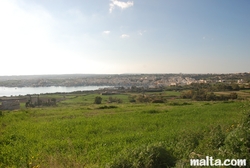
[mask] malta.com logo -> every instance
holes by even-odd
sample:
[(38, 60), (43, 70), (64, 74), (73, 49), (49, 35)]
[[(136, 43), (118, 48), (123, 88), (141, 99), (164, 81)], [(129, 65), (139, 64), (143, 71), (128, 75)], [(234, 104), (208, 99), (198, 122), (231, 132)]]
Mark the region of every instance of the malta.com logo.
[(223, 160), (219, 159), (213, 159), (213, 157), (208, 156), (207, 155), (205, 159), (190, 159), (190, 166), (242, 166), (242, 167), (247, 165), (246, 163), (246, 159), (227, 159)]

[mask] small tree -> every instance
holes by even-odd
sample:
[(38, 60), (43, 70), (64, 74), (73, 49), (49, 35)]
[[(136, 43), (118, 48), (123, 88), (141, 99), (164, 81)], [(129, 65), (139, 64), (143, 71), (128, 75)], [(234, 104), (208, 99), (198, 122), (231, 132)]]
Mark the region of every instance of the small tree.
[(96, 96), (98, 97), (95, 97), (95, 99), (94, 103), (97, 104), (101, 104), (102, 98), (100, 96)]

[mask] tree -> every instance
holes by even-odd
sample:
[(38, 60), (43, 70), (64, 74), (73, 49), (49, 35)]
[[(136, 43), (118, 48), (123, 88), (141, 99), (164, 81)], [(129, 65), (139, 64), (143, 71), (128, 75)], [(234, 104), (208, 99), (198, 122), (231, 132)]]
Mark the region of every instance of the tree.
[(183, 91), (181, 94), (181, 98), (186, 99), (190, 99), (194, 96), (195, 92), (192, 90), (185, 90), (187, 91)]
[(206, 100), (208, 101), (212, 101), (216, 100), (216, 96), (212, 91), (211, 93), (207, 93), (206, 96)]
[(95, 97), (95, 99), (94, 103), (97, 104), (101, 104), (102, 98), (100, 96), (96, 96), (98, 97)]
[(240, 90), (240, 88), (238, 84), (233, 84), (232, 87), (232, 89), (236, 91)]

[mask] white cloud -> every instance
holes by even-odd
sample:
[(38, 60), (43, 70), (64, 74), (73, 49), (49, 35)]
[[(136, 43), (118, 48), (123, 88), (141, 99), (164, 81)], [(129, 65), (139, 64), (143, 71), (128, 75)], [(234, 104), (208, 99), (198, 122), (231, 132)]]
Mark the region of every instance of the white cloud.
[(130, 7), (134, 5), (133, 1), (124, 2), (116, 0), (111, 0), (109, 11), (111, 14), (112, 12), (116, 6), (122, 9), (124, 9)]
[(103, 31), (103, 34), (108, 34), (106, 35), (110, 34), (110, 31)]
[(130, 36), (126, 34), (123, 34), (119, 37), (124, 38), (129, 38)]

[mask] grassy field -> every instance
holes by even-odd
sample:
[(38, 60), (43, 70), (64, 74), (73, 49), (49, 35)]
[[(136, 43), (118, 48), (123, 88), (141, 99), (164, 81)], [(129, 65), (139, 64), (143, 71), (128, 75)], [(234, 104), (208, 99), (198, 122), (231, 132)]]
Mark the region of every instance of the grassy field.
[[(122, 103), (108, 103), (109, 96), (102, 96), (102, 104), (93, 104), (95, 97), (100, 95), (94, 94), (68, 95), (65, 100), (58, 102), (56, 107), (25, 108), (22, 104), (22, 109), (15, 111), (2, 111), (0, 114), (0, 167), (107, 167), (113, 164), (118, 157), (140, 147), (154, 145), (162, 145), (175, 159), (176, 167), (180, 164), (187, 165), (190, 153), (195, 152), (203, 155), (210, 154), (216, 157), (222, 157), (222, 154), (218, 153), (218, 148), (214, 148), (209, 145), (208, 141), (220, 137), (226, 137), (240, 125), (242, 119), (250, 107), (249, 101), (206, 102), (199, 102), (171, 98), (178, 96), (179, 92), (164, 92), (163, 94), (169, 98), (166, 103), (155, 104), (151, 103), (129, 103), (129, 94), (111, 95), (122, 100)], [(213, 131), (219, 128), (219, 132)]]

